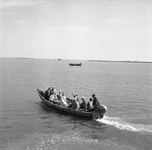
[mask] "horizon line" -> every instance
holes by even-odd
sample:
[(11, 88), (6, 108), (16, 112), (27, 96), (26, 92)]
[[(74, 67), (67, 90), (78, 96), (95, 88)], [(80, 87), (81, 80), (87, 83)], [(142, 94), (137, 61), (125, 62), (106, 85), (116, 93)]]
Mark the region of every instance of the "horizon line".
[(55, 58), (40, 58), (26, 57), (1, 57), (0, 55), (0, 58), (4, 58), (17, 59), (42, 59), (46, 60), (44, 59), (55, 60), (61, 60), (59, 61), (64, 60), (78, 60), (81, 61), (79, 60), (84, 61), (101, 62), (118, 62), (133, 63), (152, 63), (152, 61), (142, 61), (138, 60), (140, 61), (136, 60), (107, 60), (93, 59), (73, 59), (67, 58), (69, 59)]

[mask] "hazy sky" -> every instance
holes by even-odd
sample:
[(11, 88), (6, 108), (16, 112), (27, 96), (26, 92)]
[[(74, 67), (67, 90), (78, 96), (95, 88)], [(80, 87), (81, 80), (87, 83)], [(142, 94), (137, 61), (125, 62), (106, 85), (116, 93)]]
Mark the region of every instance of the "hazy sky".
[(23, 57), (46, 58), (80, 59), (90, 59), (113, 60), (125, 60), (148, 61), (152, 61), (152, 0), (0, 0), (0, 57)]

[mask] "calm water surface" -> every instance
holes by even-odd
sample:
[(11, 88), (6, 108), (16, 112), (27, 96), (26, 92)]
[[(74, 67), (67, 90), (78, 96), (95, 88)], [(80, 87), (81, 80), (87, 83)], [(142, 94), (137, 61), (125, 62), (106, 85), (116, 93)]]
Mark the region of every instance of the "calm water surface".
[[(33, 59), (4, 59), (0, 58), (0, 80), (1, 84), (0, 89), (0, 149), (5, 150), (75, 150), (81, 149), (96, 150), (148, 150), (152, 149), (152, 63), (124, 63), (102, 62), (96, 62), (82, 61), (83, 65), (80, 67), (69, 66), (69, 63), (75, 61), (62, 60), (64, 61)], [(79, 97), (85, 96), (87, 100), (91, 97), (92, 93), (96, 94), (101, 103), (106, 105), (108, 109), (106, 116), (102, 119), (94, 121), (77, 118), (54, 111), (47, 108), (42, 104), (40, 99), (37, 94), (36, 90), (37, 88), (46, 89), (53, 84), (57, 90), (61, 89), (66, 93), (67, 97), (72, 97), (72, 92), (78, 93)]]

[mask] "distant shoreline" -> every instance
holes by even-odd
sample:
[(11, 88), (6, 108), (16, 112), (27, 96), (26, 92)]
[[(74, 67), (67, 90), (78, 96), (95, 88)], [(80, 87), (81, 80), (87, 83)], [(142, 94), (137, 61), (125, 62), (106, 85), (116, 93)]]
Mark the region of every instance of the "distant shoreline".
[(2, 59), (7, 59), (5, 58), (14, 59), (37, 59), (52, 60), (59, 60), (57, 61), (62, 60), (68, 60), (73, 61), (71, 60), (76, 61), (83, 61), (98, 62), (107, 62), (122, 63), (152, 63), (152, 62), (148, 61), (121, 61), (107, 60), (87, 60), (79, 59), (81, 60), (75, 59), (61, 59), (53, 58), (55, 59), (49, 58), (33, 58), (19, 57), (0, 57)]
[(146, 61), (119, 61), (105, 60), (89, 60), (87, 61), (98, 62), (109, 62), (122, 63), (152, 63), (152, 62)]

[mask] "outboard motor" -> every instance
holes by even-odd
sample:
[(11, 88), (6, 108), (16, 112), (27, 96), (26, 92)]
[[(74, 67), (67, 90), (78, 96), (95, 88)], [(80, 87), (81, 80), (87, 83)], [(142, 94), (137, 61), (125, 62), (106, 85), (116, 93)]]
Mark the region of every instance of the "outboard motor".
[(96, 115), (96, 119), (99, 119), (104, 117), (104, 115), (107, 111), (107, 107), (105, 105), (101, 105), (101, 106), (96, 107), (94, 111)]

